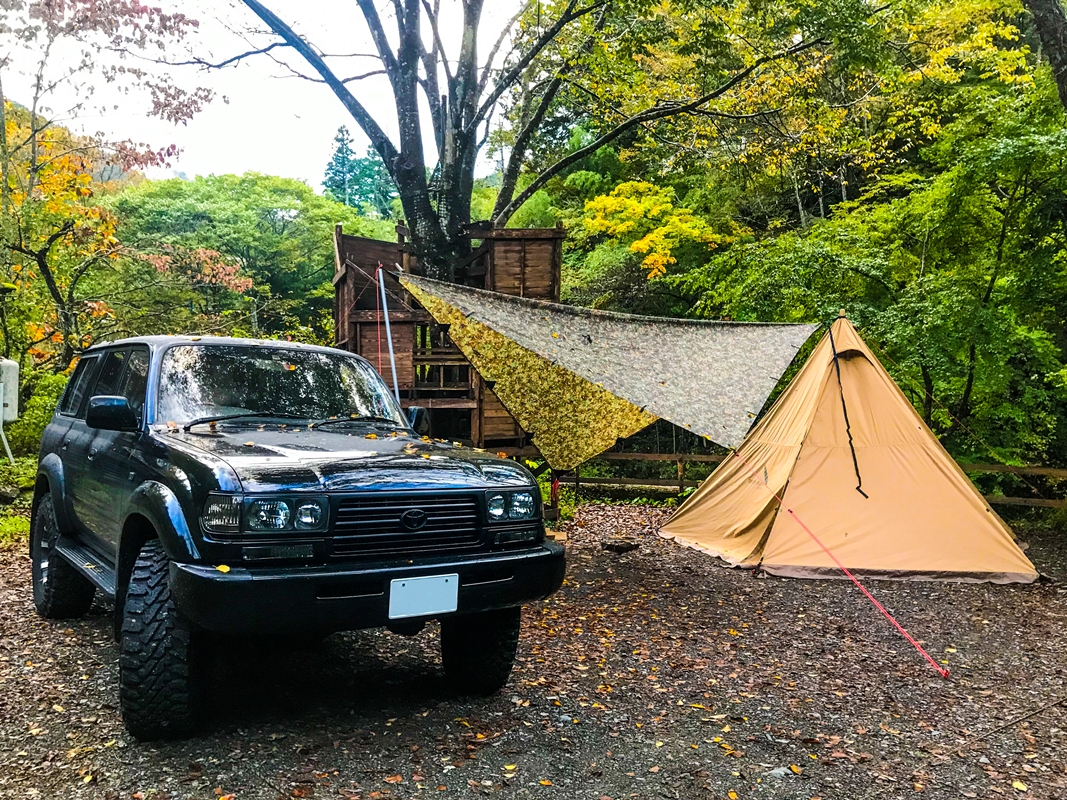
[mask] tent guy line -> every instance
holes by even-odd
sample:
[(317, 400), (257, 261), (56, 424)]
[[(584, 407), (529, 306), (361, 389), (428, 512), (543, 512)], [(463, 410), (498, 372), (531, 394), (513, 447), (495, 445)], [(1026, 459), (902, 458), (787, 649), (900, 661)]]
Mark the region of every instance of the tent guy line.
[(760, 480), (760, 476), (746, 460), (741, 456), (737, 449), (732, 449), (732, 455), (738, 459), (756, 480), (764, 485), (767, 490), (797, 523), (869, 600), (877, 610), (881, 612), (903, 636), (929, 663), (945, 680), (950, 677), (950, 670), (938, 664), (892, 615), (840, 561), (810, 529), (793, 509), (786, 506), (782, 497), (772, 490), (766, 481)]

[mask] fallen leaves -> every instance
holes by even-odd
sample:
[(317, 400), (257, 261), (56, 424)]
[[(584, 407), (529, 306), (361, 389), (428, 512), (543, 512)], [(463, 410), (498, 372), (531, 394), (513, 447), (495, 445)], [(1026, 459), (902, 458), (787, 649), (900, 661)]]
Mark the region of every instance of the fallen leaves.
[[(257, 704), (274, 701), (265, 688), (253, 707), (235, 706), (235, 724), (252, 731), (241, 759), (228, 759), (233, 732), (204, 731), (201, 783), (174, 796), (210, 797), (202, 781), (224, 773), (230, 787), (256, 785), (254, 763), (277, 762), (287, 781), (269, 796), (289, 797), (295, 785), (309, 798), (407, 800), (422, 795), (490, 796), (574, 794), (566, 779), (587, 781), (589, 798), (676, 793), (680, 797), (779, 796), (860, 798), (881, 787), (879, 798), (907, 797), (920, 785), (924, 797), (1067, 797), (1055, 782), (1067, 740), (1049, 730), (1059, 719), (1039, 717), (986, 739), (980, 752), (964, 742), (1035, 707), (1035, 671), (1067, 668), (1063, 647), (1053, 635), (1029, 637), (1029, 627), (1051, 634), (1067, 610), (1067, 597), (1050, 588), (1012, 589), (933, 584), (887, 584), (877, 588), (919, 628), (936, 626), (938, 652), (950, 641), (976, 668), (963, 682), (934, 687), (875, 624), (839, 582), (757, 581), (737, 570), (722, 570), (704, 556), (659, 539), (654, 532), (667, 510), (584, 505), (564, 528), (569, 537), (567, 583), (559, 594), (524, 611), (519, 660), (505, 694), (479, 704), (413, 698), (405, 678), (372, 691), (353, 731), (348, 707), (322, 712), (334, 734), (319, 735), (319, 712), (264, 724)], [(99, 614), (72, 624), (73, 630), (43, 625), (33, 614), (25, 555), (0, 553), (0, 586), (19, 602), (0, 604), (0, 678), (9, 689), (5, 707), (18, 711), (0, 722), (8, 746), (0, 762), (14, 797), (37, 785), (41, 797), (104, 796), (131, 753), (116, 710), (98, 705), (111, 690), (97, 663), (113, 664), (115, 648)], [(351, 659), (361, 680), (355, 637), (337, 636), (321, 659), (279, 650), (281, 666), (306, 671), (308, 682), (321, 684)], [(175, 760), (137, 747), (138, 771), (124, 799), (153, 800)], [(369, 641), (381, 647), (382, 660), (405, 659), (412, 641), (384, 633)], [(642, 545), (622, 558), (600, 547), (606, 535), (630, 536)], [(321, 689), (292, 688), (296, 700), (315, 698)], [(982, 629), (967, 618), (974, 613), (993, 620)], [(31, 772), (53, 752), (51, 766)], [(426, 633), (418, 649), (437, 643)]]

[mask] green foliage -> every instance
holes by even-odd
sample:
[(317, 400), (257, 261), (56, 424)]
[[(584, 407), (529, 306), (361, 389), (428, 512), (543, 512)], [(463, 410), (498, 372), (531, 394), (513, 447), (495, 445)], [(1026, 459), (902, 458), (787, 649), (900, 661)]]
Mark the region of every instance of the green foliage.
[(0, 514), (0, 548), (16, 547), (24, 544), (28, 538), (30, 530), (30, 521), (27, 516)]
[(236, 261), (254, 285), (239, 298), (205, 290), (188, 301), (220, 314), (236, 332), (256, 336), (292, 336), (301, 340), (328, 343), (332, 342), (332, 277), (334, 269), (333, 228), (339, 222), (347, 233), (383, 239), (396, 238), (391, 221), (365, 218), (360, 211), (314, 193), (310, 187), (299, 181), (252, 173), (240, 176), (228, 175), (146, 182), (122, 192), (112, 205), (121, 222), (119, 235), (132, 239), (147, 238), (188, 247), (210, 248)]
[[(745, 91), (729, 112), (775, 107), (767, 116), (678, 118), (617, 150), (611, 171), (590, 170), (586, 163), (548, 186), (541, 201), (573, 231), (564, 256), (564, 297), (587, 304), (630, 311), (755, 321), (825, 321), (844, 307), (918, 409), (955, 456), (1018, 463), (1067, 463), (1067, 248), (1067, 124), (1050, 75), (1028, 40), (1021, 6), (1013, 0), (968, 0), (952, 3), (916, 0), (880, 11), (878, 26), (859, 22), (862, 10), (856, 5), (771, 5), (742, 22), (725, 7), (711, 14), (712, 19), (769, 25), (761, 36), (793, 26), (831, 31), (835, 47), (788, 62)], [(712, 231), (727, 238), (701, 248), (672, 246), (660, 277), (647, 281), (634, 246), (666, 217), (646, 205), (657, 198), (686, 212), (687, 231)], [(645, 44), (631, 54), (638, 62), (658, 65), (644, 76), (624, 72), (620, 98), (674, 74), (661, 50), (664, 42), (683, 39), (684, 8), (658, 26), (644, 25)], [(636, 180), (645, 182), (639, 198), (619, 199)], [(681, 60), (696, 58), (703, 46), (679, 51)]]
[(352, 147), (353, 141), (347, 127), (341, 126), (336, 134), (334, 150), (325, 172), (323, 186), (331, 198), (348, 206), (364, 210), (368, 215), (388, 219), (393, 213), (393, 205), (398, 196), (396, 189), (384, 162), (373, 147), (369, 147), (364, 157), (357, 157)]
[(21, 411), (18, 419), (6, 426), (6, 434), (14, 454), (27, 457), (16, 461), (28, 469), (26, 473), (18, 472), (9, 477), (6, 473), (12, 469), (5, 460), (0, 466), (0, 484), (24, 486), (21, 482), (9, 482), (6, 478), (28, 475), (29, 486), (32, 486), (36, 467), (36, 458), (44, 429), (52, 418), (55, 408), (67, 382), (67, 376), (45, 373), (39, 375), (32, 387), (32, 392)]
[(38, 463), (36, 453), (16, 458), (14, 464), (9, 463), (6, 458), (0, 459), (0, 486), (13, 486), (25, 490), (33, 489), (35, 483)]

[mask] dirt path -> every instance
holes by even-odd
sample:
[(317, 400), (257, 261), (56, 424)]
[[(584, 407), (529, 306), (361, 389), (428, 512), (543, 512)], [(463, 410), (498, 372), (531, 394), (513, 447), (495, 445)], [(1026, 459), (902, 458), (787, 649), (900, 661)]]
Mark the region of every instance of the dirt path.
[[(1067, 796), (1067, 702), (980, 739), (981, 734), (1067, 696), (1067, 590), (1055, 583), (1029, 587), (875, 583), (874, 592), (936, 657), (950, 662), (952, 680), (941, 680), (848, 584), (836, 581), (757, 580), (653, 535), (663, 512), (633, 507), (584, 506), (570, 529), (569, 580), (557, 597), (526, 610), (521, 662), (505, 692), (486, 701), (464, 702), (449, 695), (440, 676), (434, 630), (409, 640), (386, 633), (339, 634), (308, 650), (235, 641), (219, 645), (211, 718), (201, 739), (145, 746), (126, 736), (117, 713), (116, 653), (103, 606), (71, 625), (38, 620), (29, 598), (28, 561), (22, 551), (0, 552), (0, 798), (237, 798), (344, 797), (371, 800), (490, 795), (560, 798), (799, 798), (996, 797), (1061, 798)], [(1041, 569), (1067, 579), (1067, 540), (1034, 532), (1029, 553)], [(639, 549), (620, 556), (600, 549), (605, 533), (633, 533), (641, 542)]]

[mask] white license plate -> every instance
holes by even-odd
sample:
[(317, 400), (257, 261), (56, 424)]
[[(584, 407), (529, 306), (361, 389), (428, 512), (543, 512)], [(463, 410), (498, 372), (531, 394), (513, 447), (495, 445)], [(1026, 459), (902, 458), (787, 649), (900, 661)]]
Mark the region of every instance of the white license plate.
[(450, 574), (391, 580), (390, 584), (389, 607), (389, 619), (397, 619), (455, 612), (458, 607), (458, 596), (459, 578), (458, 574)]

